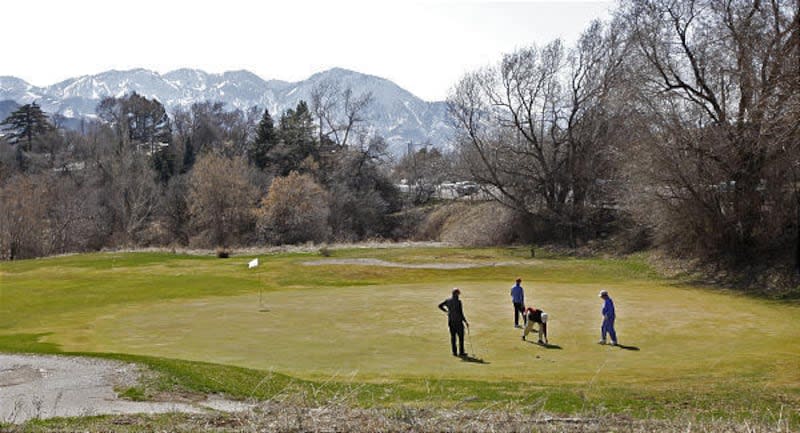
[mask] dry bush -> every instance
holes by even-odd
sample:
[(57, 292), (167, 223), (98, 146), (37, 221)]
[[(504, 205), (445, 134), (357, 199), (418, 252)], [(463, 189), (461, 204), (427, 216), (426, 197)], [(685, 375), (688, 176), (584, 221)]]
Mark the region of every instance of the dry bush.
[(330, 227), (328, 221), (330, 215), (329, 198), (328, 193), (308, 175), (292, 172), (288, 176), (275, 178), (266, 198), (262, 199), (262, 207), (256, 211), (257, 219), (257, 231), (269, 242), (275, 244), (293, 244), (311, 241), (317, 242), (324, 241), (330, 236)]
[(449, 243), (466, 246), (481, 246), (504, 245), (512, 243), (519, 238), (520, 228), (519, 219), (517, 214), (503, 205), (493, 202), (485, 202), (478, 204), (455, 203), (447, 205), (431, 213), (420, 226), (416, 236), (417, 239), (434, 239)]
[(107, 230), (99, 210), (95, 204), (95, 190), (85, 183), (77, 182), (73, 178), (45, 172), (38, 174), (14, 176), (0, 187), (0, 259), (14, 259), (29, 258), (76, 251), (83, 251), (97, 248), (103, 237), (103, 232)]
[(250, 168), (242, 157), (228, 158), (220, 155), (208, 154), (197, 161), (190, 176), (189, 185), (189, 210), (192, 226), (195, 231), (195, 237), (189, 242), (194, 245), (209, 247), (234, 245), (242, 243), (246, 234), (252, 232), (253, 220), (252, 210), (256, 201), (257, 191), (250, 181)]
[(0, 259), (16, 259), (36, 257), (47, 253), (43, 234), (47, 229), (46, 217), (47, 213), (47, 204), (41, 197), (47, 194), (48, 189), (46, 184), (33, 176), (21, 176), (11, 179), (0, 191)]

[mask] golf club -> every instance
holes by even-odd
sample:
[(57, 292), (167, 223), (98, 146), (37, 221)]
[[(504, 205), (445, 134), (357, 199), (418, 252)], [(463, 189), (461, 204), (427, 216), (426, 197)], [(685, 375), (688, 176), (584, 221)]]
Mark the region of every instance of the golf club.
[(469, 326), (467, 326), (467, 332), (470, 351), (472, 353), (473, 357), (478, 358), (477, 353), (475, 352), (472, 340)]

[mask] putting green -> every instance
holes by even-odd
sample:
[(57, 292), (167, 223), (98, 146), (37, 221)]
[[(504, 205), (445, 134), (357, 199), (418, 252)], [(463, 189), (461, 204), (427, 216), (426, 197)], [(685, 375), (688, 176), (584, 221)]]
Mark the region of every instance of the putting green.
[[(522, 381), (534, 384), (623, 385), (684, 389), (723, 382), (749, 383), (759, 387), (797, 387), (800, 382), (800, 309), (795, 305), (765, 301), (688, 286), (657, 277), (639, 260), (524, 259), (524, 250), (429, 249), (336, 251), (335, 256), (345, 258), (373, 258), (399, 263), (469, 263), (480, 267), (465, 269), (394, 268), (348, 264), (309, 266), (303, 263), (324, 258), (308, 254), (261, 256), (262, 265), (253, 271), (246, 268), (251, 256), (223, 260), (149, 253), (83, 255), (0, 265), (0, 334), (48, 333), (41, 341), (56, 344), (64, 351), (129, 353), (227, 364), (281, 372), (303, 378), (378, 381), (412, 378), (473, 379), (484, 381)], [(551, 349), (520, 340), (521, 331), (513, 328), (509, 289), (516, 276), (522, 276), (527, 301), (548, 311)], [(461, 287), (465, 313), (472, 326), (466, 349), (485, 363), (465, 362), (451, 356), (445, 315), (436, 308), (455, 285)], [(601, 302), (596, 293), (602, 288), (608, 289), (617, 306), (617, 330), (624, 349), (598, 345)]]

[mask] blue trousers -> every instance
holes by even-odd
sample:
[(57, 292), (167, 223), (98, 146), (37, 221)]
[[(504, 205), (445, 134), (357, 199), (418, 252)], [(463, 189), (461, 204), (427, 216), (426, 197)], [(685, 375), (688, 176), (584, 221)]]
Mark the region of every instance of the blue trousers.
[(609, 334), (612, 342), (617, 343), (617, 338), (616, 333), (614, 327), (615, 316), (604, 316), (604, 319), (602, 323), (601, 330), (601, 337), (604, 342), (606, 339), (606, 335)]

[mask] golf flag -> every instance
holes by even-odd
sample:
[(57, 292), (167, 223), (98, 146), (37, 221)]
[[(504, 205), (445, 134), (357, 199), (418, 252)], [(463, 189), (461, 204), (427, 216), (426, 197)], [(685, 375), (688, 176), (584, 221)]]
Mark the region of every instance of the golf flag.
[(248, 269), (251, 269), (257, 267), (259, 264), (259, 259), (257, 258), (255, 258), (248, 263)]

